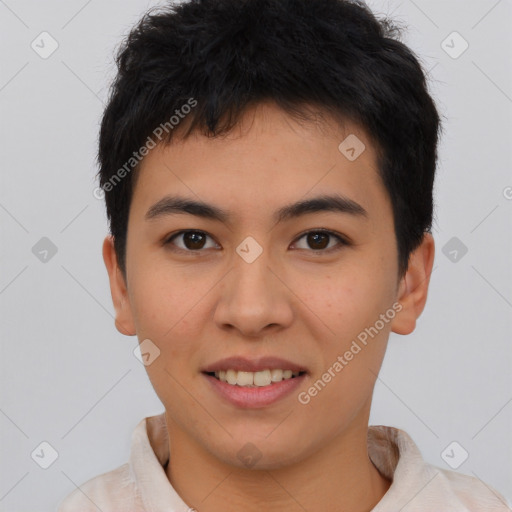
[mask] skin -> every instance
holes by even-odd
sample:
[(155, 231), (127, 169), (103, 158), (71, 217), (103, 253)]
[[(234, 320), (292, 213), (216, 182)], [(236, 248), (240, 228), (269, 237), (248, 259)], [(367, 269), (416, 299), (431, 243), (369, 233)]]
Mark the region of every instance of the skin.
[[(224, 137), (208, 138), (199, 134), (153, 149), (142, 161), (131, 205), (128, 224), (126, 280), (118, 266), (112, 238), (107, 236), (102, 247), (116, 313), (116, 327), (121, 333), (151, 340), (162, 351), (146, 371), (164, 407), (171, 446), (167, 477), (185, 502), (200, 511), (245, 510), (331, 512), (342, 510), (358, 512), (372, 510), (391, 485), (369, 460), (366, 440), (373, 388), (384, 357), (390, 331), (409, 335), (425, 305), (434, 256), (434, 240), (429, 233), (411, 256), (407, 273), (399, 280), (396, 243), (390, 200), (376, 169), (375, 153), (365, 132), (346, 122), (345, 128), (327, 118), (317, 123), (298, 123), (269, 102), (247, 112), (234, 130)], [(233, 354), (251, 358), (273, 354), (303, 365), (309, 372), (299, 390), (269, 406), (251, 410), (238, 408), (214, 394), (200, 370), (206, 365)], [(399, 301), (403, 309), (305, 406), (298, 401), (297, 394), (308, 389), (350, 346), (354, 338)], [(286, 204), (335, 192), (356, 201), (369, 213), (366, 217), (324, 210), (275, 224), (271, 214)], [(146, 221), (144, 217), (150, 207), (169, 193), (204, 201), (230, 211), (233, 217), (225, 223), (186, 214), (168, 215)], [(364, 142), (367, 149), (352, 163), (337, 148), (350, 132)], [(249, 235), (264, 249), (261, 255), (250, 265), (237, 254), (236, 247)], [(351, 245), (342, 245), (334, 236), (316, 245), (304, 235), (305, 231), (328, 230), (349, 237)], [(248, 468), (236, 454), (250, 441), (262, 454), (255, 467)], [(165, 246), (169, 236), (187, 228), (208, 234), (204, 242), (194, 245), (181, 235)]]

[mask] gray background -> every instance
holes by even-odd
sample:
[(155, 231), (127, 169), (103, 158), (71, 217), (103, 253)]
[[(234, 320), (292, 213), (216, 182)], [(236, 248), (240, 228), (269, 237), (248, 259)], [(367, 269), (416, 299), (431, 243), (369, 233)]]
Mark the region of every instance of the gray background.
[[(136, 337), (124, 337), (115, 330), (108, 280), (101, 256), (101, 245), (107, 226), (102, 202), (93, 196), (98, 125), (114, 69), (112, 53), (124, 33), (153, 2), (137, 0), (0, 1), (1, 67), (0, 83), (2, 166), (0, 193), (1, 250), (0, 293), (1, 329), (0, 380), (2, 387), (0, 407), (0, 511), (49, 511), (78, 484), (127, 462), (131, 432), (141, 418), (164, 411), (140, 363), (133, 355)], [(460, 461), (465, 449), (470, 457), (456, 470), (478, 477), (512, 500), (512, 281), (511, 277), (512, 189), (511, 163), (512, 101), (512, 1), (490, 1), (368, 1), (377, 14), (386, 12), (410, 26), (405, 40), (419, 55), (431, 75), (430, 89), (446, 119), (436, 186), (437, 215), (434, 230), (437, 250), (428, 303), (413, 335), (391, 337), (387, 355), (375, 392), (371, 423), (397, 426), (412, 435), (428, 462), (450, 470), (441, 453), (455, 440), (451, 461)], [(30, 47), (42, 31), (48, 31), (60, 46), (45, 60)], [(39, 443), (48, 441), (59, 456), (47, 470), (39, 466), (52, 451)], [(464, 42), (451, 33), (457, 30), (470, 47), (455, 59)], [(40, 253), (48, 243), (49, 238), (58, 252)]]

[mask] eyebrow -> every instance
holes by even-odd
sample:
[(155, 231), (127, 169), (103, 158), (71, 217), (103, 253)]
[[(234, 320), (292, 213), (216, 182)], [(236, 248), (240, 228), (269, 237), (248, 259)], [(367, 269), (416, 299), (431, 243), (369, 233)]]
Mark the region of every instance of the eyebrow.
[[(310, 199), (300, 201), (284, 206), (275, 212), (273, 218), (276, 223), (313, 213), (331, 211), (347, 214), (367, 219), (369, 216), (367, 211), (358, 203), (342, 195), (337, 194), (333, 195), (324, 195)], [(177, 214), (189, 214), (211, 220), (228, 223), (232, 216), (230, 212), (211, 204), (178, 196), (166, 196), (149, 208), (145, 215), (146, 220), (151, 220)]]

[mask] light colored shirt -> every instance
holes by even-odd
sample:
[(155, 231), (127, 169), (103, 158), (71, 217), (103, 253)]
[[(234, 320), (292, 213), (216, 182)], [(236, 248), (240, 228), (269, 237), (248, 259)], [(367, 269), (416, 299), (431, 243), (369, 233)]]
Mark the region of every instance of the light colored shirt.
[[(476, 478), (431, 465), (424, 461), (418, 448), (406, 432), (393, 427), (383, 426), (368, 426), (368, 455), (381, 474), (392, 481), (391, 487), (371, 512), (511, 512), (505, 498), (491, 487)], [(169, 445), (164, 413), (146, 418), (137, 425), (132, 435), (129, 462), (111, 471), (92, 478), (76, 489), (60, 502), (58, 512), (187, 512), (194, 510), (186, 504), (171, 485), (164, 469), (169, 459)]]

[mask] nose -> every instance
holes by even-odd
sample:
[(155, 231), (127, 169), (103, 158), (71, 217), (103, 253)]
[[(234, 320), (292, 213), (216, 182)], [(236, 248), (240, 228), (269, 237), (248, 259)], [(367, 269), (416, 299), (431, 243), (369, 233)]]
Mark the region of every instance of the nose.
[(219, 298), (214, 315), (214, 320), (221, 329), (235, 329), (245, 337), (260, 337), (276, 330), (280, 330), (289, 326), (293, 319), (293, 311), (292, 306), (293, 294), (287, 285), (285, 277), (277, 266), (273, 265), (267, 256), (265, 251), (250, 264), (237, 256), (232, 269), (226, 276), (219, 288)]

